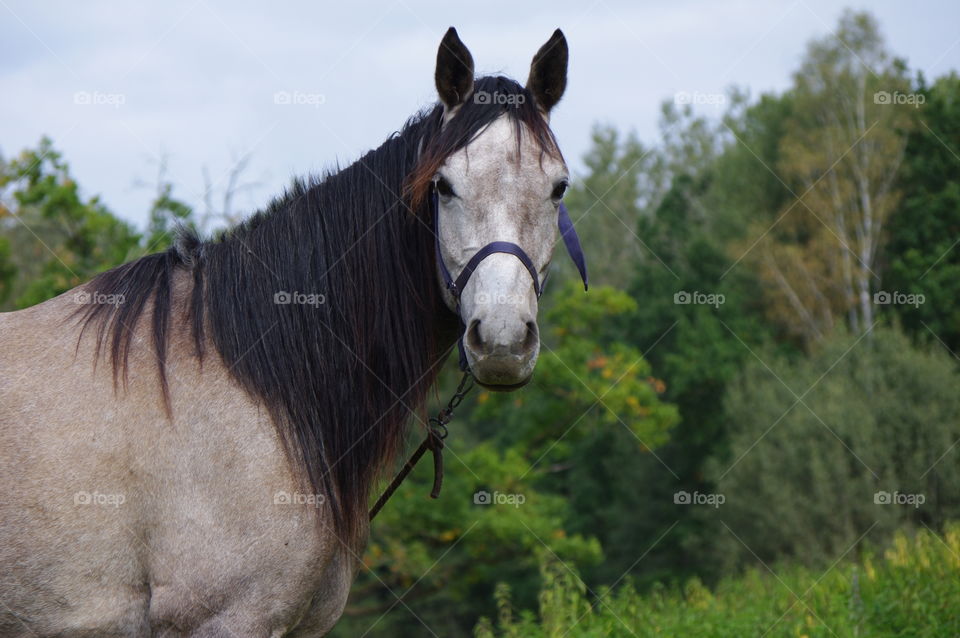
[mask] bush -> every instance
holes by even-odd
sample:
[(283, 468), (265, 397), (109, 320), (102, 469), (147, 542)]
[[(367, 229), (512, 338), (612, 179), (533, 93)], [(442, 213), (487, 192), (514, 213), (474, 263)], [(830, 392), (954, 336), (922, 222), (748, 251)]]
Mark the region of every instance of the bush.
[[(896, 329), (880, 329), (860, 338), (839, 334), (810, 356), (792, 361), (762, 352), (729, 389), (725, 411), (731, 432), (729, 456), (715, 460), (710, 471), (716, 490), (727, 499), (719, 509), (699, 507), (697, 514), (713, 522), (713, 532), (695, 549), (707, 559), (721, 559), (726, 570), (760, 559), (769, 562), (786, 558), (812, 565), (834, 560), (850, 550), (863, 534), (877, 544), (887, 543), (895, 530), (926, 525), (937, 530), (948, 520), (960, 520), (960, 454), (955, 443), (960, 437), (960, 399), (954, 362), (943, 350), (918, 350)], [(888, 499), (905, 501), (901, 505), (883, 503)]]
[(795, 565), (749, 569), (739, 577), (724, 579), (711, 591), (694, 579), (681, 588), (659, 587), (641, 596), (630, 584), (589, 597), (582, 582), (573, 572), (548, 555), (544, 555), (539, 613), (514, 613), (507, 588), (497, 590), (499, 616), (496, 623), (483, 618), (474, 630), (476, 638), (598, 638), (602, 636), (693, 636), (715, 638), (758, 636), (793, 638), (823, 636), (838, 638), (860, 636), (929, 638), (960, 635), (960, 524), (949, 524), (942, 538), (924, 529), (911, 539), (901, 531), (881, 558), (867, 557), (859, 564), (842, 560), (825, 571)]

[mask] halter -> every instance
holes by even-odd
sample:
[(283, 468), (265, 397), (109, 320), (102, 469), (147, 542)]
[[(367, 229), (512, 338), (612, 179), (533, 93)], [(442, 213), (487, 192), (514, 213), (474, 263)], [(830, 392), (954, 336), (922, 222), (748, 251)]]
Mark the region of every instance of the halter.
[[(461, 316), (461, 335), (458, 341), (460, 368), (463, 374), (455, 393), (445, 408), (428, 421), (427, 436), (378, 499), (369, 513), (369, 521), (373, 519), (422, 457), (428, 450), (432, 452), (434, 464), (434, 480), (431, 498), (439, 498), (443, 475), (442, 451), (447, 433), (447, 425), (453, 416), (453, 412), (474, 385), (466, 358), (463, 342), (464, 323)], [(434, 185), (431, 196), (431, 204), (433, 208), (436, 258), (446, 287), (456, 300), (458, 313), (461, 294), (475, 270), (484, 259), (495, 253), (512, 254), (518, 258), (530, 274), (538, 298), (542, 293), (543, 287), (532, 261), (523, 249), (515, 243), (503, 241), (494, 241), (484, 246), (473, 255), (455, 280), (442, 259), (439, 226), (439, 197)], [(558, 212), (558, 226), (568, 252), (579, 272), (586, 291), (589, 285), (585, 260), (581, 245), (565, 205), (561, 201)]]
[[(532, 260), (520, 246), (512, 242), (504, 241), (493, 241), (480, 248), (468, 261), (457, 277), (453, 278), (442, 257), (440, 235), (439, 196), (435, 184), (431, 189), (431, 204), (433, 209), (436, 258), (442, 278), (447, 289), (455, 299), (459, 316), (460, 297), (470, 278), (482, 261), (493, 254), (502, 253), (513, 255), (519, 259), (531, 276), (535, 292), (538, 298), (542, 295), (546, 278), (541, 282)], [(584, 290), (588, 290), (588, 277), (585, 259), (579, 239), (565, 205), (561, 202), (558, 208), (558, 228), (567, 250), (579, 273), (584, 285)], [(463, 340), (466, 328), (462, 316), (460, 316), (461, 334), (458, 340), (459, 362), (460, 369), (465, 372), (469, 371)]]

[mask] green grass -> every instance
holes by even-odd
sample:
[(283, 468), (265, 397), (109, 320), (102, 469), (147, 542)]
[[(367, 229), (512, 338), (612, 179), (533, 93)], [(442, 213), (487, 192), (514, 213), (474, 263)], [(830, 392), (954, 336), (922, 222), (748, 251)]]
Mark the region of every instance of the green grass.
[(681, 589), (661, 587), (639, 595), (629, 584), (591, 598), (580, 580), (557, 560), (547, 560), (542, 567), (543, 584), (539, 601), (539, 613), (513, 611), (508, 590), (501, 586), (497, 592), (499, 615), (495, 622), (483, 618), (475, 630), (476, 638), (591, 638), (605, 636), (665, 636), (717, 638), (755, 636), (802, 638), (827, 637), (960, 637), (960, 524), (952, 524), (941, 537), (925, 530), (911, 537), (899, 533), (884, 555), (865, 558), (859, 563), (842, 560), (827, 571), (792, 566), (752, 569), (737, 577), (724, 580), (711, 590), (694, 580)]

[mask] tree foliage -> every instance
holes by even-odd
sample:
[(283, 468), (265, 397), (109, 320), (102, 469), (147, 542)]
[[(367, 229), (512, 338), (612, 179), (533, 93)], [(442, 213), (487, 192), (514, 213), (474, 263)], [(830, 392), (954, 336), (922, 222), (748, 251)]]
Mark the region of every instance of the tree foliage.
[(941, 342), (954, 353), (960, 352), (960, 220), (960, 126), (960, 77), (952, 71), (928, 87), (921, 76), (915, 92), (926, 99), (919, 110), (919, 124), (909, 134), (904, 163), (898, 179), (898, 188), (902, 193), (902, 199), (888, 226), (888, 242), (885, 249), (886, 267), (883, 292), (923, 295), (923, 304), (893, 304), (888, 307), (907, 330), (924, 341)]
[[(96, 197), (84, 199), (76, 182), (71, 176), (68, 165), (49, 139), (43, 138), (36, 149), (26, 149), (14, 159), (0, 161), (0, 266), (0, 289), (13, 307), (21, 308), (35, 304), (79, 285), (101, 271), (124, 262), (138, 245), (140, 237), (131, 226), (112, 215)], [(11, 278), (11, 272), (16, 272), (16, 279)]]
[[(878, 328), (872, 338), (838, 332), (814, 356), (790, 359), (763, 350), (728, 389), (725, 409), (731, 440), (728, 453), (716, 457), (708, 468), (717, 490), (727, 498), (722, 508), (704, 514), (727, 525), (736, 534), (719, 534), (709, 554), (723, 557), (731, 565), (790, 558), (813, 564), (839, 556), (853, 547), (860, 536), (869, 532), (872, 539), (887, 540), (895, 529), (907, 526), (939, 528), (949, 519), (960, 519), (960, 458), (951, 452), (960, 435), (960, 402), (954, 363), (938, 344), (936, 350), (915, 350), (907, 338), (894, 329)], [(883, 493), (921, 496), (917, 505), (877, 503), (875, 497)]]
[(793, 111), (780, 142), (780, 157), (775, 169), (793, 196), (779, 211), (774, 225), (759, 219), (751, 236), (761, 236), (758, 248), (750, 255), (767, 288), (769, 318), (805, 343), (825, 338), (839, 322), (858, 332), (874, 324), (875, 307), (872, 296), (878, 282), (878, 257), (885, 224), (899, 201), (895, 180), (903, 158), (907, 132), (912, 127), (916, 108), (899, 100), (910, 96), (910, 87), (904, 62), (889, 57), (876, 23), (868, 14), (846, 12), (836, 33), (810, 44), (806, 56), (794, 78)]

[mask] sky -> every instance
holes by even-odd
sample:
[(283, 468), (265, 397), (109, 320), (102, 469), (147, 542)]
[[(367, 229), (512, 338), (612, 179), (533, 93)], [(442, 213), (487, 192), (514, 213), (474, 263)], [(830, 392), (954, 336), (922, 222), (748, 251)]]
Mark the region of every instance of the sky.
[[(830, 34), (845, 6), (868, 10), (877, 18), (890, 50), (931, 79), (960, 67), (960, 1), (887, 1), (846, 5), (822, 0), (638, 1), (597, 0), (534, 2), (296, 2), (268, 3), (167, 0), (162, 3), (0, 1), (0, 156), (9, 157), (49, 136), (64, 155), (86, 196), (98, 195), (115, 214), (144, 228), (162, 157), (176, 196), (202, 208), (205, 169), (218, 201), (238, 160), (247, 158), (233, 212), (251, 213), (279, 194), (292, 177), (345, 165), (380, 143), (414, 113), (437, 100), (433, 83), (436, 48), (451, 24), (472, 52), (478, 74), (503, 73), (524, 82), (532, 57), (557, 26), (563, 29), (571, 49), (567, 91), (550, 122), (575, 175), (581, 174), (592, 127), (599, 123), (634, 132), (646, 143), (657, 143), (660, 104), (677, 96), (712, 96), (734, 85), (749, 88), (751, 95), (787, 89), (809, 41)], [(721, 108), (705, 97), (696, 108), (705, 114), (720, 114)]]

